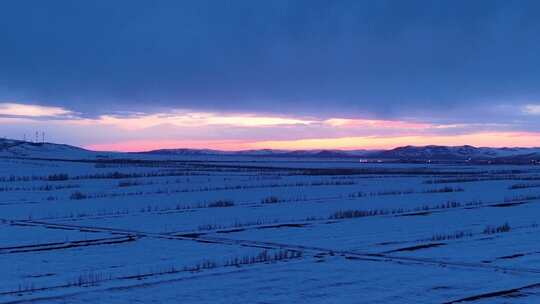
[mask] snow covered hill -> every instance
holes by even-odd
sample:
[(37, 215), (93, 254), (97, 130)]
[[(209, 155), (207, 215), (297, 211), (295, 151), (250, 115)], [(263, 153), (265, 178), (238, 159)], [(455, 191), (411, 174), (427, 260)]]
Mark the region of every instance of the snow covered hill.
[(440, 160), (448, 161), (483, 160), (499, 160), (507, 162), (514, 160), (518, 161), (529, 160), (540, 160), (540, 148), (497, 148), (465, 146), (442, 146), (431, 145), (427, 146), (406, 146), (388, 150), (294, 150), (290, 151), (286, 150), (277, 150), (267, 149), (257, 150), (235, 151), (202, 150), (186, 149), (170, 149), (150, 151), (144, 153), (155, 155), (160, 155), (207, 156), (211, 155), (218, 156), (240, 156), (263, 157), (285, 157), (300, 158), (304, 157), (317, 158), (356, 158), (390, 160), (415, 161)]
[(388, 150), (279, 150), (269, 149), (234, 151), (225, 151), (206, 149), (163, 149), (137, 153), (105, 152), (93, 151), (69, 145), (49, 143), (38, 143), (9, 139), (0, 139), (0, 157), (39, 158), (62, 159), (77, 159), (124, 158), (143, 159), (147, 158), (158, 159), (179, 159), (197, 157), (213, 158), (228, 157), (244, 157), (257, 158), (261, 157), (284, 158), (310, 158), (333, 159), (356, 159), (406, 161), (488, 161), (509, 163), (514, 162), (519, 163), (540, 162), (540, 148), (497, 148), (465, 146), (406, 146)]
[(403, 160), (493, 160), (504, 159), (508, 160), (517, 159), (521, 159), (525, 156), (529, 156), (531, 159), (540, 158), (540, 148), (503, 148), (475, 147), (467, 145), (463, 146), (441, 146), (431, 145), (429, 146), (411, 146), (399, 147), (394, 149), (368, 155), (370, 158), (390, 159)]
[(0, 139), (0, 156), (5, 157), (37, 158), (57, 158), (62, 159), (67, 158), (67, 159), (96, 157), (102, 153), (86, 150), (85, 149), (73, 146), (61, 144), (47, 143), (37, 143), (25, 141), (9, 139)]
[(162, 149), (145, 152), (145, 154), (164, 155), (188, 155), (192, 156), (199, 155), (203, 155), (207, 156), (209, 155), (240, 156), (263, 157), (303, 157), (326, 158), (345, 158), (362, 157), (379, 151), (371, 150), (323, 150), (318, 149), (316, 150), (284, 150), (268, 149), (252, 150), (230, 151), (224, 151), (204, 149)]

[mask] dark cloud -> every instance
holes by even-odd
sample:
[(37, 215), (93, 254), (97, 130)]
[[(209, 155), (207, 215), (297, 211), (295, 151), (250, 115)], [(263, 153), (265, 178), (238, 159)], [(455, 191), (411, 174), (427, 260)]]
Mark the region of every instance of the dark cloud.
[[(462, 113), (459, 118), (472, 120), (487, 107), (536, 102), (540, 101), (540, 39), (539, 2), (535, 1), (282, 1), (152, 1), (132, 0), (58, 1), (20, 0), (0, 3), (0, 100), (7, 100), (61, 106), (90, 115), (115, 111), (161, 111), (165, 108), (230, 111), (288, 113), (323, 116), (365, 116), (389, 118), (415, 117), (445, 119), (451, 114)], [(491, 121), (505, 119), (492, 113)]]

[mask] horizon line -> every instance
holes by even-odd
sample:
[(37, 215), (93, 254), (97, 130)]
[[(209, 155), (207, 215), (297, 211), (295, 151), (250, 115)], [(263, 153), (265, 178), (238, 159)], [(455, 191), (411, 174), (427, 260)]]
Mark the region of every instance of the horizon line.
[(447, 147), (451, 148), (468, 147), (479, 149), (485, 148), (488, 149), (540, 149), (540, 146), (482, 146), (471, 144), (445, 145), (439, 144), (410, 144), (398, 145), (382, 148), (362, 148), (358, 147), (352, 148), (328, 148), (320, 147), (301, 149), (288, 149), (267, 147), (247, 149), (223, 149), (208, 147), (191, 147), (187, 146), (169, 147), (160, 147), (153, 149), (124, 151), (118, 150), (96, 149), (92, 147), (95, 145), (80, 145), (60, 142), (44, 141), (37, 141), (25, 140), (3, 137), (2, 140), (8, 140), (33, 144), (43, 144), (66, 145), (94, 152), (134, 153), (142, 153), (158, 151), (190, 150), (197, 151), (207, 151), (231, 153), (240, 152), (259, 151), (263, 151), (267, 150), (272, 151), (288, 152), (303, 151), (338, 151), (343, 152), (366, 151), (387, 151), (399, 148), (412, 147), (418, 148), (435, 147)]

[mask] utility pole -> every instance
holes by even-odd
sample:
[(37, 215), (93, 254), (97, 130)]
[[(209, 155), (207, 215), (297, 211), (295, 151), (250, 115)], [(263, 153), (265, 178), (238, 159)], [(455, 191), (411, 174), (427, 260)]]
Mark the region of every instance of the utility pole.
[(45, 143), (45, 133), (46, 132), (42, 131), (42, 143)]

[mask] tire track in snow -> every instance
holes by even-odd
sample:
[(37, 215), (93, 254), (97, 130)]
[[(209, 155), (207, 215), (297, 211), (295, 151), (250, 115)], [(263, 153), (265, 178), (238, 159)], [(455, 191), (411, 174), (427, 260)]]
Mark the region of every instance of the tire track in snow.
[(146, 237), (175, 240), (184, 240), (208, 243), (270, 249), (284, 249), (311, 252), (317, 254), (323, 253), (333, 255), (341, 255), (345, 257), (361, 259), (366, 259), (372, 261), (429, 265), (441, 267), (454, 267), (480, 269), (506, 272), (510, 272), (534, 274), (540, 274), (540, 269), (519, 267), (507, 267), (471, 262), (465, 262), (449, 261), (417, 257), (406, 257), (380, 253), (373, 253), (348, 250), (338, 250), (330, 248), (281, 243), (261, 241), (232, 239), (220, 237), (201, 235), (174, 235), (162, 233), (156, 233), (133, 230), (102, 227), (72, 225), (51, 223), (39, 221), (25, 220), (23, 221), (7, 221), (15, 224), (33, 226), (40, 226), (45, 228), (92, 231), (140, 237)]

